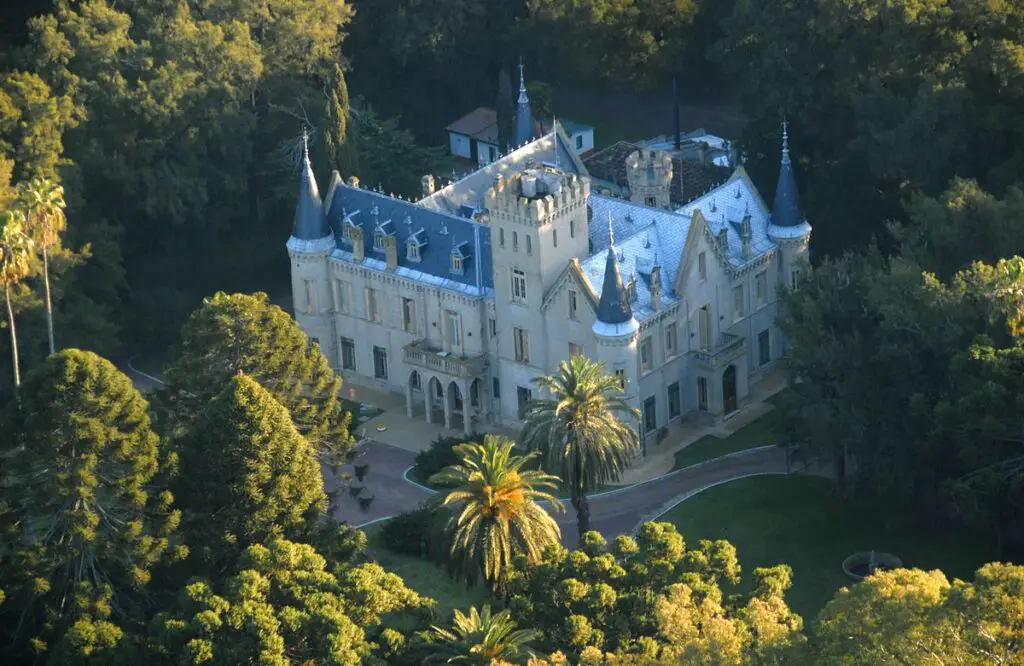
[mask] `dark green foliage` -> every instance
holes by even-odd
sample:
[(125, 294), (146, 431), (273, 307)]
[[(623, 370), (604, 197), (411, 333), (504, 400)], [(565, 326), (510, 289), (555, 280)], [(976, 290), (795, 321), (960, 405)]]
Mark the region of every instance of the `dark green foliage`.
[(398, 514), (386, 522), (381, 529), (380, 538), (385, 547), (397, 553), (418, 557), (426, 555), (435, 560), (442, 556), (447, 546), (444, 536), (444, 529), (447, 522), (449, 511), (439, 506), (436, 499), (420, 504), (416, 509)]
[(293, 537), (308, 534), (308, 525), (315, 524), (326, 510), (327, 499), (315, 450), (295, 429), (287, 412), (270, 393), (245, 374), (239, 374), (230, 380), (222, 392), (209, 403), (191, 430), (179, 443), (182, 469), (176, 488), (185, 512), (185, 524), (191, 541), (207, 562), (233, 561), (241, 550), (276, 537)]
[(142, 594), (158, 564), (182, 558), (187, 552), (175, 539), (180, 516), (163, 481), (176, 467), (176, 455), (164, 452), (150, 426), (146, 402), (126, 377), (109, 362), (91, 353), (72, 349), (60, 352), (29, 373), (23, 385), (20, 406), (11, 405), (3, 418), (3, 482), (0, 486), (0, 528), (4, 545), (0, 550), (0, 585), (8, 596), (0, 611), (5, 626), (18, 627), (3, 644), (12, 657), (25, 651), (29, 639), (44, 647), (76, 621), (101, 622), (106, 638), (94, 637), (98, 642), (111, 642), (115, 631), (105, 624), (113, 609), (120, 618), (138, 616)]
[(259, 293), (251, 295), (218, 293), (204, 300), (203, 305), (191, 315), (182, 332), (181, 342), (175, 359), (166, 370), (169, 398), (179, 416), (179, 423), (186, 423), (201, 405), (219, 393), (232, 377), (241, 372), (253, 378), (287, 409), (295, 426), (304, 437), (335, 460), (346, 461), (355, 443), (349, 431), (351, 415), (343, 411), (340, 402), (341, 379), (332, 369), (317, 345), (311, 345), (295, 320), (280, 308), (269, 303), (266, 294)]
[(459, 464), (460, 460), (458, 456), (453, 450), (455, 446), (465, 443), (481, 443), (484, 435), (478, 434), (472, 434), (465, 437), (455, 437), (439, 436), (431, 442), (429, 448), (422, 450), (416, 455), (414, 468), (412, 474), (418, 482), (426, 484), (429, 478), (447, 467)]

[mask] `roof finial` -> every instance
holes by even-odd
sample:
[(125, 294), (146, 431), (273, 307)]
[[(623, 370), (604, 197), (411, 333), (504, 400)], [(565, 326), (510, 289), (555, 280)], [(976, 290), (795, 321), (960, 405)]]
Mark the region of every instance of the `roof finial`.
[(304, 125), (302, 135), (304, 160), (308, 163), (310, 162), (308, 147), (308, 131)]
[(782, 163), (787, 165), (790, 161), (788, 142), (788, 119), (784, 116), (782, 124), (783, 128), (782, 141)]
[(608, 227), (609, 247), (614, 249), (614, 242), (613, 221), (611, 212), (609, 210), (608, 217)]
[(520, 56), (519, 66), (520, 72), (520, 85), (518, 103), (523, 104), (528, 103), (527, 88), (526, 90), (525, 79), (524, 66), (522, 57)]

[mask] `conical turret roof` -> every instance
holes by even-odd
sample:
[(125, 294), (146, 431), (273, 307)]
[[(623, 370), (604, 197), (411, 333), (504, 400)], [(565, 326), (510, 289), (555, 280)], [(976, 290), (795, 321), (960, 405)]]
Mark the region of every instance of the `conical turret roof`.
[(309, 157), (307, 137), (303, 135), (303, 166), (300, 182), (300, 186), (293, 225), (292, 237), (301, 240), (317, 240), (331, 235), (331, 231), (323, 212), (321, 200)]
[(525, 84), (524, 66), (520, 58), (519, 70), (520, 68), (520, 84), (515, 121), (515, 145), (520, 146), (530, 141), (534, 138), (535, 126), (531, 108)]
[(805, 220), (801, 209), (796, 181), (793, 171), (788, 148), (788, 123), (783, 121), (783, 134), (782, 157), (779, 177), (771, 214), (771, 224), (778, 227), (795, 227), (801, 225)]
[(607, 252), (606, 265), (601, 294), (596, 315), (599, 322), (612, 325), (623, 324), (633, 320), (633, 314), (631, 308), (629, 294), (623, 281), (613, 241), (612, 221), (609, 216), (609, 232), (610, 244)]

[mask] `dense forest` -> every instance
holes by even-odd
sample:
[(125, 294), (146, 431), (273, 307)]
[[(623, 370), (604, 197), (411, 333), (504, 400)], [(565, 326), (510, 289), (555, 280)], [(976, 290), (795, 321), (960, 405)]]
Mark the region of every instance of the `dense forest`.
[[(462, 646), (492, 631), (584, 663), (796, 663), (924, 663), (940, 654), (960, 663), (1018, 663), (1022, 571), (993, 563), (970, 584), (923, 572), (889, 574), (835, 597), (807, 635), (782, 598), (793, 573), (786, 567), (757, 570), (749, 594), (726, 599), (718, 585), (738, 576), (727, 542), (691, 544), (657, 523), (610, 545), (593, 535), (577, 549), (530, 553), (535, 566), (492, 581), (509, 611), (463, 616), (450, 631), (431, 629), (431, 602), (362, 556), (366, 536), (325, 520), (332, 493), (303, 473), (348, 459), (350, 418), (337, 399), (339, 384), (319, 350), (267, 299), (210, 293), (287, 290), (285, 251), (303, 132), (310, 133), (317, 173), (335, 168), (396, 193), (416, 195), (420, 176), (445, 164), (439, 127), (477, 104), (501, 104), (512, 64), (522, 55), (541, 93), (583, 88), (601, 94), (650, 94), (678, 80), (690, 99), (732, 103), (742, 112), (745, 164), (763, 193), (774, 190), (782, 118), (787, 118), (803, 203), (813, 228), (811, 277), (782, 298), (792, 400), (785, 407), (789, 439), (800, 456), (832, 462), (840, 496), (888, 508), (893, 520), (969, 529), (1009, 560), (1024, 548), (1024, 169), (1024, 4), (947, 0), (435, 0), (128, 0), (37, 0), (0, 6), (0, 213), (0, 269), (11, 335), (0, 336), (3, 444), (0, 448), (0, 617), (13, 638), (0, 648), (15, 663), (182, 663), (239, 663), (259, 657), (261, 663), (419, 663), (423, 646)], [(167, 391), (148, 404), (108, 360), (175, 345)], [(262, 496), (249, 478), (222, 481), (245, 464), (276, 483), (276, 495)], [(48, 475), (52, 459), (84, 460), (74, 475)], [(513, 631), (531, 618), (546, 618), (538, 633)], [(70, 496), (95, 509), (64, 510)]]

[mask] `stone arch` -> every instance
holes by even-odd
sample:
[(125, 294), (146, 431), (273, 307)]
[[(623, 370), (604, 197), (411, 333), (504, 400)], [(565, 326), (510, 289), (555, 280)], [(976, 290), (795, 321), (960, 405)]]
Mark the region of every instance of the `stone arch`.
[[(428, 422), (435, 423), (444, 423), (444, 417), (446, 394), (444, 384), (436, 375), (427, 375), (426, 390), (424, 394)], [(439, 418), (435, 417), (440, 412)]]
[(478, 408), (480, 407), (483, 401), (482, 390), (482, 385), (479, 378), (474, 378), (469, 387), (469, 402), (471, 407)]
[(413, 369), (408, 373), (405, 389), (407, 409), (407, 416), (412, 419), (417, 411), (416, 407), (418, 402), (416, 399), (416, 393), (422, 393), (423, 385), (423, 380), (421, 375), (417, 370)]

